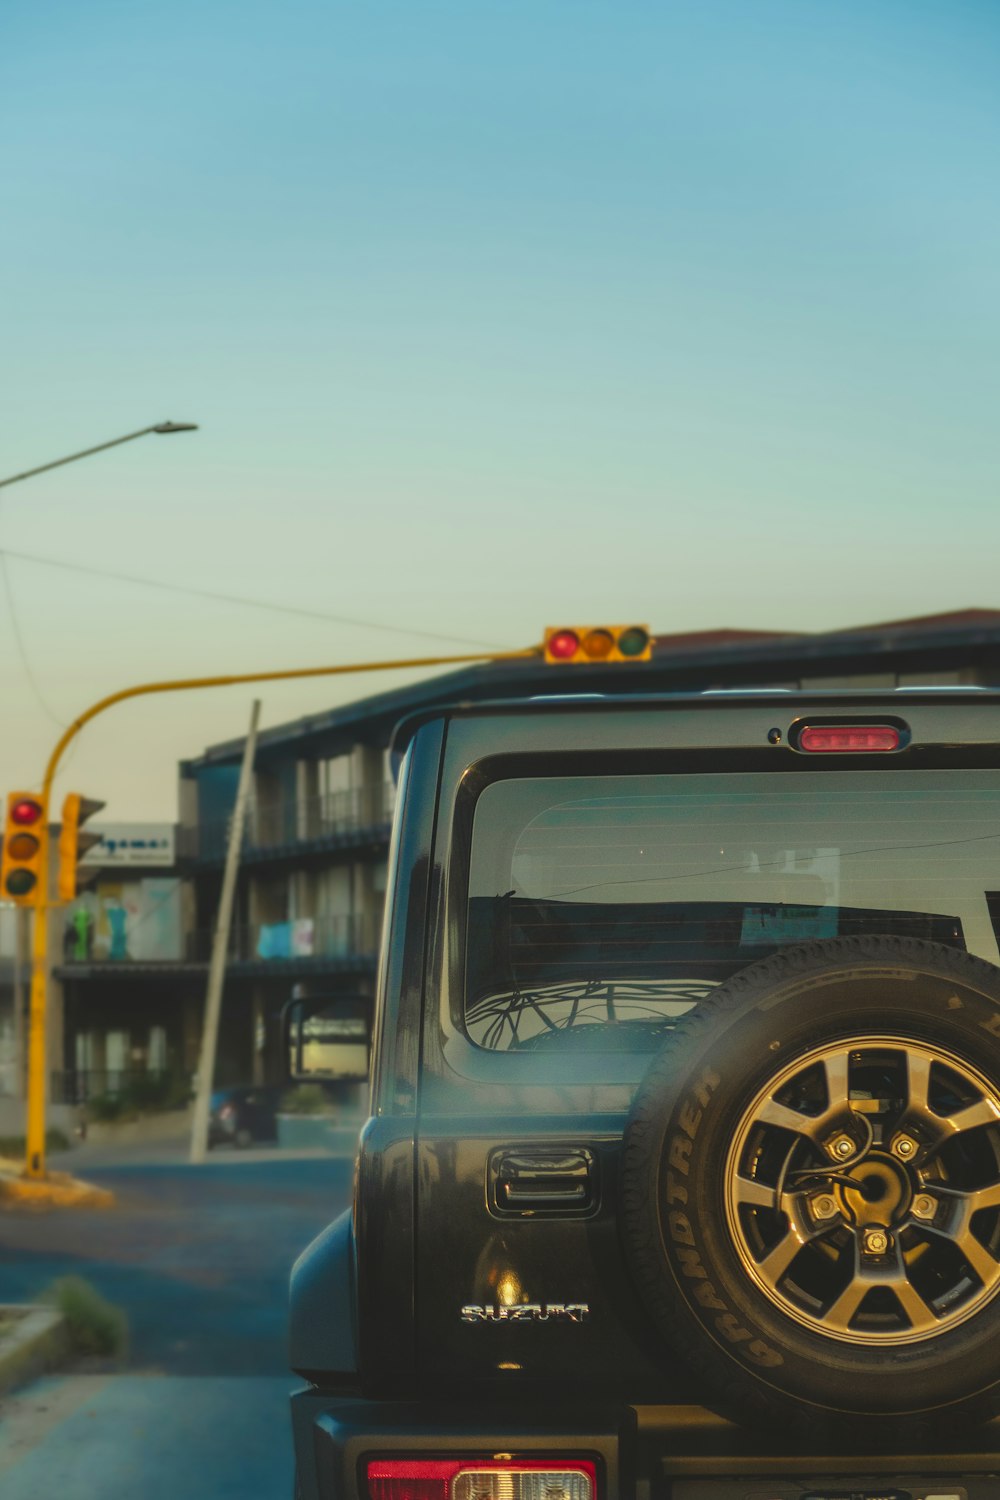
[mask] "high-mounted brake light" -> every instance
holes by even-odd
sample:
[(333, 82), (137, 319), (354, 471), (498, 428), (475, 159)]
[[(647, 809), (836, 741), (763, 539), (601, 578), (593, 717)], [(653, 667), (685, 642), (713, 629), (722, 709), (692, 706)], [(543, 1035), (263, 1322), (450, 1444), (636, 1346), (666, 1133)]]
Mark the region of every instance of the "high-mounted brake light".
[(460, 1459), (374, 1459), (367, 1462), (369, 1500), (596, 1500), (595, 1465), (587, 1460), (549, 1458), (540, 1460), (499, 1460), (464, 1457)]
[(900, 745), (900, 731), (893, 725), (816, 725), (803, 727), (798, 734), (798, 748), (803, 751), (818, 753), (877, 753), (897, 750)]

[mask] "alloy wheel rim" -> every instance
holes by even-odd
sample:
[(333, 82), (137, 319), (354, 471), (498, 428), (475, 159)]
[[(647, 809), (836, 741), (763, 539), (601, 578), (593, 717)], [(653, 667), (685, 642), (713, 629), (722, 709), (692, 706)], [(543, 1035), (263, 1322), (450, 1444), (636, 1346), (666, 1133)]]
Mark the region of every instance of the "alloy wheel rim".
[(724, 1179), (726, 1224), (743, 1268), (770, 1301), (799, 1324), (838, 1340), (875, 1347), (911, 1343), (953, 1328), (975, 1314), (1000, 1291), (1000, 1089), (967, 1061), (911, 1038), (878, 1035), (845, 1039), (816, 1048), (777, 1071), (743, 1111), (727, 1156)]

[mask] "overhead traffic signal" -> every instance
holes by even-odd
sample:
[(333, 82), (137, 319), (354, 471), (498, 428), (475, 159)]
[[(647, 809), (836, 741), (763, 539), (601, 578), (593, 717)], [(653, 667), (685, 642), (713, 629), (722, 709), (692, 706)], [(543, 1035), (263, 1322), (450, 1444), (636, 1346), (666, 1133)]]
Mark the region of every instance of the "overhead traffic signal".
[(32, 906), (37, 898), (45, 843), (48, 835), (45, 804), (41, 798), (32, 793), (15, 792), (8, 794), (2, 857), (0, 861), (0, 895), (20, 906)]
[(95, 832), (82, 833), (81, 828), (86, 821), (105, 807), (105, 802), (84, 797), (80, 794), (70, 793), (65, 798), (62, 811), (62, 824), (58, 843), (59, 860), (57, 886), (58, 900), (69, 903), (75, 899), (79, 883), (78, 864), (90, 848), (101, 842), (101, 835)]
[(636, 625), (626, 626), (602, 626), (548, 627), (545, 632), (544, 653), (545, 661), (550, 664), (599, 664), (650, 661), (652, 652), (652, 638), (648, 627)]

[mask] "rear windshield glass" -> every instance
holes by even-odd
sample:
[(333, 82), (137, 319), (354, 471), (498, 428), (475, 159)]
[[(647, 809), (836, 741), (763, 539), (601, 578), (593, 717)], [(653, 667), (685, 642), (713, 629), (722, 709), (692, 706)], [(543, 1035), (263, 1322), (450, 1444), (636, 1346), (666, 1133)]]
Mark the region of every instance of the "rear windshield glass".
[(989, 771), (895, 771), (542, 778), (499, 781), (487, 786), (475, 804), (465, 950), (464, 1027), (472, 1042), (494, 1051), (561, 1048), (651, 1050), (676, 1018), (736, 971), (784, 947), (812, 939), (858, 934), (908, 935), (969, 950), (995, 963), (999, 960), (994, 916), (1000, 916), (1000, 773)]

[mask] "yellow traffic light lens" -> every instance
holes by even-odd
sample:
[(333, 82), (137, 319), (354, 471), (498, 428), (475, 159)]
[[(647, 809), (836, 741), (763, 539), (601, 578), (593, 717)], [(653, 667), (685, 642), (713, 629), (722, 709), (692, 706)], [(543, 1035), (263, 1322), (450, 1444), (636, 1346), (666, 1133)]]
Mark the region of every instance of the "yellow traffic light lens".
[(25, 869), (19, 869), (11, 872), (7, 877), (4, 887), (8, 895), (15, 897), (23, 897), (32, 891), (37, 883), (35, 874)]
[(18, 832), (9, 839), (7, 846), (8, 855), (14, 860), (23, 861), (32, 859), (39, 850), (39, 840), (31, 834), (23, 832)]
[(593, 629), (584, 636), (582, 643), (582, 648), (587, 657), (594, 660), (606, 659), (611, 653), (614, 647), (614, 639), (610, 631), (603, 629)]
[(618, 649), (621, 655), (627, 657), (634, 657), (642, 655), (650, 644), (650, 638), (648, 632), (641, 627), (633, 627), (621, 632), (618, 638)]

